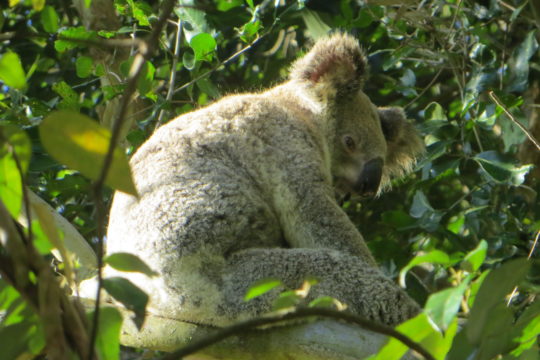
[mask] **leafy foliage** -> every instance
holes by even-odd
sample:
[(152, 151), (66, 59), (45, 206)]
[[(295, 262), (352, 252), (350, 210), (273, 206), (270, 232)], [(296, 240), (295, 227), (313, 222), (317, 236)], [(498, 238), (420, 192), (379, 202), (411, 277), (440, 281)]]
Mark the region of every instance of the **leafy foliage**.
[[(160, 124), (233, 91), (248, 91), (271, 85), (286, 76), (288, 66), (311, 40), (337, 29), (354, 33), (367, 50), (372, 73), (365, 90), (377, 105), (403, 106), (423, 134), (428, 149), (412, 174), (376, 199), (346, 202), (344, 206), (388, 275), (396, 278), (425, 309), (424, 314), (399, 326), (398, 330), (420, 343), (438, 359), (539, 359), (540, 309), (538, 299), (539, 262), (523, 258), (536, 258), (533, 239), (540, 230), (540, 209), (537, 199), (539, 174), (530, 165), (539, 165), (538, 149), (529, 150), (526, 136), (516, 123), (529, 127), (533, 137), (540, 138), (538, 123), (540, 57), (538, 52), (540, 7), (536, 1), (518, 0), (497, 1), (431, 0), (421, 2), (384, 0), (294, 1), (215, 0), (211, 1), (180, 1), (160, 37), (157, 51), (148, 58), (137, 81), (137, 99), (132, 101), (120, 136), (129, 156)], [(13, 219), (19, 219), (25, 208), (25, 184), (73, 224), (97, 251), (103, 229), (95, 210), (101, 201), (110, 201), (111, 190), (93, 198), (92, 181), (99, 177), (119, 104), (136, 60), (132, 55), (139, 48), (125, 39), (144, 39), (157, 24), (159, 5), (141, 0), (111, 0), (111, 11), (103, 14), (103, 23), (89, 25), (85, 13), (95, 11), (90, 0), (80, 1), (77, 10), (58, 0), (12, 1), (0, 13), (0, 199)], [(1, 239), (0, 244), (0, 347), (7, 358), (39, 354), (45, 347), (49, 328), (36, 291), (44, 273), (30, 267), (7, 266), (23, 260)], [(100, 331), (96, 342), (99, 355), (105, 359), (118, 359), (119, 314), (105, 307), (100, 318)], [(135, 312), (138, 325), (142, 324), (146, 302), (144, 292), (120, 278), (105, 279), (105, 289)], [(52, 259), (51, 248), (62, 248), (57, 234), (51, 235), (51, 218), (40, 216), (22, 231), (46, 259)], [(134, 193), (124, 153), (115, 151), (106, 184), (116, 189)], [(121, 270), (154, 274), (143, 262), (122, 255), (105, 261)], [(374, 359), (397, 359), (407, 350), (402, 344), (392, 339)], [(262, 281), (246, 297), (253, 298), (280, 285), (275, 281)], [(282, 295), (287, 306), (299, 304), (297, 291)], [(61, 263), (56, 271), (67, 276), (67, 271)], [(319, 302), (332, 304), (331, 298)]]

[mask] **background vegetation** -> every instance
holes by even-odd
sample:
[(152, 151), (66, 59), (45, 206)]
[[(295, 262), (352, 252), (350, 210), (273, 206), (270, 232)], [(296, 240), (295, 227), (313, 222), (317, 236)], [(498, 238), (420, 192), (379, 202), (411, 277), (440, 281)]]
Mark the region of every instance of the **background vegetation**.
[[(32, 358), (46, 352), (49, 358), (61, 358), (67, 353), (91, 358), (89, 343), (97, 336), (98, 355), (105, 359), (118, 359), (118, 313), (103, 309), (100, 331), (94, 335), (83, 311), (59, 289), (76, 280), (57, 229), (59, 220), (37, 204), (30, 190), (48, 203), (100, 254), (107, 206), (114, 188), (133, 192), (122, 150), (113, 154), (108, 178), (101, 169), (111, 136), (130, 154), (160, 125), (172, 117), (207, 104), (227, 93), (264, 89), (286, 78), (288, 66), (313, 40), (335, 29), (354, 33), (368, 53), (372, 73), (365, 90), (376, 105), (403, 106), (423, 134), (428, 149), (413, 175), (395, 183), (392, 190), (373, 200), (349, 201), (344, 205), (387, 274), (398, 280), (427, 311), (399, 328), (423, 346), (437, 359), (539, 359), (540, 307), (538, 299), (540, 270), (535, 249), (540, 226), (540, 208), (538, 204), (540, 150), (530, 138), (540, 139), (540, 50), (540, 3), (535, 0), (449, 0), (291, 1), (218, 0), (145, 2), (141, 0), (12, 0), (0, 10), (0, 199), (0, 359)], [(124, 303), (136, 313), (144, 313), (144, 295), (132, 289)], [(376, 359), (397, 359), (404, 350), (393, 339)], [(145, 271), (132, 259), (116, 259), (121, 265)], [(124, 285), (105, 280), (104, 285), (113, 293), (116, 285), (126, 292)], [(165, 19), (158, 9), (174, 4), (174, 10)], [(60, 265), (50, 253), (56, 247), (65, 261)]]

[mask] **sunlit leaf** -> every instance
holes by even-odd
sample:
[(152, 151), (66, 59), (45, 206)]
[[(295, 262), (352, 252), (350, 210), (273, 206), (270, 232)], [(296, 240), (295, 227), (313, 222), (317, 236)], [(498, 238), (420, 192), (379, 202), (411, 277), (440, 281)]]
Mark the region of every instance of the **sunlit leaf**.
[(244, 298), (244, 302), (254, 298), (262, 295), (281, 285), (282, 285), (281, 281), (277, 279), (270, 278), (268, 279), (263, 279), (250, 286)]
[(115, 253), (108, 256), (103, 261), (108, 264), (112, 267), (118, 270), (128, 272), (138, 272), (146, 274), (148, 276), (154, 276), (158, 274), (150, 268), (145, 262), (138, 257), (132, 254), (128, 253)]
[[(434, 328), (432, 324), (426, 315), (422, 313), (414, 318), (403, 323), (396, 327), (397, 330), (407, 336), (412, 340), (418, 342), (438, 360), (443, 360), (448, 350), (450, 341), (444, 338), (440, 332)], [(386, 345), (380, 350), (374, 358), (374, 360), (397, 360), (401, 359), (409, 349), (408, 347), (395, 338), (390, 338)], [(455, 335), (454, 326), (452, 330)]]
[(190, 41), (190, 46), (193, 50), (195, 55), (195, 59), (198, 61), (212, 61), (212, 55), (216, 48), (216, 42), (214, 38), (210, 34), (206, 33), (201, 33), (194, 36)]
[(519, 357), (522, 353), (536, 344), (538, 336), (540, 335), (540, 301), (537, 300), (525, 310), (516, 323), (515, 327), (513, 330), (514, 335), (513, 340), (520, 345), (512, 351), (512, 355)]
[[(98, 331), (96, 341), (96, 348), (100, 359), (105, 360), (118, 360), (120, 353), (120, 343), (119, 341), (121, 328), (123, 319), (122, 316), (118, 310), (112, 307), (106, 306), (100, 308), (98, 327)], [(94, 313), (92, 312), (88, 314), (90, 320)]]
[(54, 42), (55, 49), (59, 52), (63, 52), (67, 50), (76, 48), (77, 47), (86, 47), (85, 40), (90, 40), (96, 37), (96, 33), (92, 31), (89, 31), (82, 26), (77, 27), (70, 27), (63, 30), (59, 33), (58, 38), (60, 38)]
[[(39, 128), (40, 137), (43, 145), (52, 156), (60, 162), (79, 171), (88, 177), (95, 180), (99, 177), (109, 145), (110, 135), (109, 130), (101, 126), (91, 119), (79, 113), (68, 111), (57, 111), (45, 118)], [(131, 171), (125, 154), (118, 146), (114, 151), (110, 168), (105, 183), (113, 188), (133, 195), (137, 194), (131, 175)]]
[(25, 132), (12, 125), (0, 126), (0, 198), (6, 207), (8, 211), (14, 218), (18, 218), (22, 205), (22, 180), (20, 170), (25, 174), (29, 165), (31, 153), (31, 144), (29, 139)]
[(307, 30), (312, 39), (316, 39), (320, 38), (326, 35), (331, 31), (331, 27), (326, 24), (320, 17), (317, 12), (310, 10), (306, 9), (301, 12), (302, 18), (306, 24)]
[(12, 87), (18, 89), (24, 89), (26, 86), (26, 76), (21, 63), (19, 57), (16, 53), (8, 52), (0, 57), (0, 81), (4, 82), (6, 86)]
[(134, 321), (138, 328), (140, 329), (144, 323), (146, 306), (148, 302), (148, 295), (127, 279), (119, 277), (111, 277), (103, 280), (103, 286), (108, 293), (115, 299), (124, 305), (129, 310), (133, 311), (135, 315)]
[(450, 265), (451, 261), (450, 257), (445, 252), (438, 250), (434, 250), (426, 254), (418, 255), (411, 260), (400, 272), (399, 277), (399, 282), (402, 287), (405, 287), (405, 277), (408, 271), (414, 267), (420, 264), (427, 263), (432, 263), (444, 265)]
[(40, 11), (44, 8), (45, 4), (45, 0), (32, 0), (32, 5), (34, 10), (36, 11)]
[(442, 330), (446, 330), (455, 318), (458, 311), (465, 291), (466, 291), (471, 278), (469, 277), (458, 286), (440, 291), (434, 294), (430, 295), (425, 306), (426, 310), (433, 320)]
[(469, 272), (474, 272), (478, 270), (483, 263), (486, 256), (488, 245), (485, 240), (481, 240), (477, 247), (466, 255), (460, 267)]

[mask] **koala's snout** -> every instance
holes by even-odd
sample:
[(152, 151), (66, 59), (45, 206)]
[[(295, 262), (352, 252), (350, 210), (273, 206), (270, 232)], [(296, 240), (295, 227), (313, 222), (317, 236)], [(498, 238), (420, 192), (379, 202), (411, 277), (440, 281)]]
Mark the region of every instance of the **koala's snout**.
[(355, 185), (355, 191), (359, 194), (363, 196), (374, 196), (377, 192), (381, 181), (384, 162), (382, 158), (378, 157), (366, 162), (360, 175)]

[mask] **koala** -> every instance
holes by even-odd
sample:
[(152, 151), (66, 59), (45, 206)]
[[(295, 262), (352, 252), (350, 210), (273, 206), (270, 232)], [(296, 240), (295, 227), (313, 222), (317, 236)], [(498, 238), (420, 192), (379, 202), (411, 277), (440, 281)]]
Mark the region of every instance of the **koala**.
[[(119, 192), (115, 194), (111, 209), (107, 240), (107, 253), (128, 252), (140, 257), (158, 272), (159, 276), (151, 278), (135, 273), (121, 273), (149, 294), (148, 312), (156, 315), (202, 325), (224, 326), (269, 312), (278, 289), (247, 302), (242, 299), (252, 284), (264, 278), (278, 278), (287, 288), (297, 289), (306, 278), (316, 278), (319, 282), (311, 288), (309, 299), (330, 295), (346, 305), (348, 311), (388, 325), (396, 325), (419, 312), (419, 306), (380, 271), (361, 234), (339, 205), (335, 194), (376, 195), (392, 178), (407, 173), (423, 148), (422, 141), (399, 108), (377, 108), (362, 90), (367, 74), (367, 60), (357, 41), (350, 35), (338, 33), (319, 40), (306, 55), (294, 63), (288, 80), (267, 91), (228, 96), (209, 106), (178, 117), (158, 129), (132, 156), (131, 165), (139, 198)], [(105, 269), (105, 275), (117, 275), (113, 269)]]

